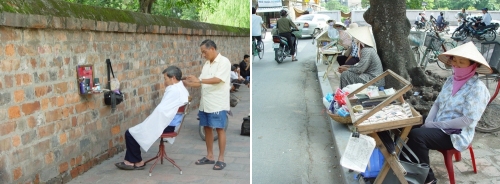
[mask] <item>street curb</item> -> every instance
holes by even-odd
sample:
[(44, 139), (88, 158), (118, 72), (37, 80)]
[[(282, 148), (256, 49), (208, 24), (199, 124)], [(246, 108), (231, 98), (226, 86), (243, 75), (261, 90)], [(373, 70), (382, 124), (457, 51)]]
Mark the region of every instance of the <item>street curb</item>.
[[(336, 147), (337, 154), (339, 157), (339, 161), (344, 152), (348, 142), (351, 132), (348, 127), (335, 121), (330, 118), (328, 118), (330, 122), (332, 137)], [(331, 87), (329, 79), (323, 79), (323, 74), (325, 73), (327, 66), (320, 63), (316, 63), (316, 68), (318, 72), (318, 81), (320, 85), (322, 93), (322, 98), (326, 96), (327, 93), (333, 93), (333, 88)], [(359, 182), (354, 179), (354, 173), (347, 170), (349, 169), (344, 168), (340, 165), (337, 167), (342, 167), (343, 172), (341, 174), (345, 184), (359, 184)], [(324, 103), (326, 109), (329, 109), (329, 104)]]

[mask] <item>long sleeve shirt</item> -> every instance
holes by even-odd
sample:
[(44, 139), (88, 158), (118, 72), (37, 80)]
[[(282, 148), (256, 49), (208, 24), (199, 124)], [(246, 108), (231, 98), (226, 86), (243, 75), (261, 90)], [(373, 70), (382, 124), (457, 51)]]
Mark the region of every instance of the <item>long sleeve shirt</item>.
[(484, 83), (480, 81), (477, 75), (475, 75), (464, 84), (455, 95), (452, 95), (453, 80), (453, 76), (450, 76), (444, 84), (442, 89), (438, 96), (425, 121), (424, 127), (431, 128), (449, 129), (462, 129), (461, 134), (454, 134), (450, 135), (454, 148), (460, 151), (464, 151), (472, 141), (475, 131), (475, 127), (480, 119), (487, 105), (490, 98), (489, 92)]
[[(381, 61), (375, 49), (376, 48), (369, 47), (365, 47), (361, 49), (360, 54), (360, 59), (358, 63), (349, 67), (348, 71), (358, 74), (360, 78), (366, 81), (369, 81), (374, 78), (383, 73), (383, 69)], [(385, 80), (381, 79), (374, 85), (379, 86), (384, 86), (385, 84)]]

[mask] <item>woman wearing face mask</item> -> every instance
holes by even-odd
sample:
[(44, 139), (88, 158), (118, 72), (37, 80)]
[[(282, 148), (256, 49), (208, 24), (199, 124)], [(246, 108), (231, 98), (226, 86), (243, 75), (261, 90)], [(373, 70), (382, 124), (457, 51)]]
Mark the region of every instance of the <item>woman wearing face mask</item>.
[[(446, 80), (423, 125), (419, 128), (412, 129), (409, 135), (407, 144), (420, 160), (420, 162), (429, 164), (429, 150), (442, 150), (455, 149), (459, 151), (463, 151), (467, 149), (474, 137), (475, 127), (480, 119), (487, 105), (490, 98), (489, 92), (485, 85), (478, 79), (478, 74), (491, 74), (492, 70), (484, 58), (471, 41), (446, 52), (438, 56), (439, 61), (452, 66), (453, 70), (453, 75)], [(436, 183), (437, 181), (431, 168), (425, 183)]]
[[(351, 54), (355, 54), (359, 58), (359, 62), (355, 64), (351, 65), (340, 65), (337, 72), (341, 73), (340, 80), (340, 87), (343, 88), (348, 85), (358, 83), (366, 83), (379, 75), (383, 73), (383, 69), (381, 61), (376, 51), (375, 46), (375, 41), (374, 41), (369, 27), (359, 27), (355, 28), (352, 28), (346, 31), (353, 37), (353, 42), (356, 47), (353, 47)], [(372, 85), (379, 86), (383, 86), (386, 84), (383, 78)]]

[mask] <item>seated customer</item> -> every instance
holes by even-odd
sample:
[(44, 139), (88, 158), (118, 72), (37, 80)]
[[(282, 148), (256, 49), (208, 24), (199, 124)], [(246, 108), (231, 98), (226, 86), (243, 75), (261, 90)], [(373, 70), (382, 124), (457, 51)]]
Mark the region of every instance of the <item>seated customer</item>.
[[(356, 53), (354, 54), (354, 58), (351, 54), (353, 46), (352, 39), (351, 35), (346, 31), (346, 27), (340, 23), (335, 25), (337, 26), (336, 27), (339, 31), (339, 45), (343, 47), (344, 51), (345, 52), (341, 55), (337, 57), (337, 61), (339, 64), (339, 66), (345, 65), (346, 61), (351, 59), (352, 58), (354, 59), (350, 61), (350, 65), (354, 65), (355, 64), (359, 61), (358, 54)], [(354, 23), (348, 26), (350, 27), (348, 28), (353, 28), (358, 27), (358, 24)]]
[[(383, 73), (383, 69), (381, 61), (376, 51), (375, 46), (375, 42), (370, 31), (368, 27), (360, 27), (349, 29), (347, 32), (354, 38), (352, 42), (359, 46), (359, 51), (360, 59), (358, 63), (354, 65), (343, 65), (338, 67), (338, 72), (341, 73), (340, 80), (340, 88), (343, 88), (348, 85), (358, 83), (366, 83), (379, 75)], [(376, 86), (384, 86), (385, 84), (384, 78), (373, 84)]]
[[(425, 124), (419, 128), (415, 128), (410, 131), (407, 144), (419, 159), (421, 163), (426, 163), (430, 165), (429, 150), (442, 150), (455, 149), (459, 151), (465, 151), (473, 140), (476, 126), (488, 104), (490, 97), (489, 91), (483, 82), (479, 79), (478, 74), (491, 74), (492, 70), (484, 58), (472, 42), (469, 42), (448, 51), (438, 56), (439, 61), (452, 66), (453, 74), (445, 82), (425, 121)], [(438, 183), (432, 169), (430, 168), (425, 183)]]
[(131, 128), (125, 132), (126, 152), (124, 162), (116, 163), (115, 166), (124, 170), (140, 170), (145, 168), (145, 162), (142, 160), (140, 148), (147, 152), (153, 143), (160, 137), (162, 133), (168, 132), (172, 132), (175, 130), (175, 122), (173, 121), (179, 108), (188, 102), (189, 93), (180, 80), (182, 77), (182, 72), (177, 66), (170, 66), (162, 72), (164, 77), (166, 89), (160, 103), (148, 117), (141, 123)]
[(231, 88), (231, 91), (237, 91), (239, 89), (240, 85), (240, 84), (244, 84), (248, 86), (249, 88), (249, 82), (246, 80), (240, 75), (239, 74), (239, 67), (235, 65), (233, 65), (232, 67), (231, 65), (231, 70), (232, 70), (230, 74), (231, 83), (233, 84)]
[[(359, 44), (357, 44), (352, 41), (352, 37), (350, 36), (347, 37), (346, 34), (348, 35), (347, 31), (339, 31), (340, 33), (341, 38), (340, 43), (345, 49), (343, 56), (339, 56), (337, 57), (337, 61), (339, 64), (339, 66), (346, 65), (353, 65), (359, 62)], [(357, 28), (359, 26), (355, 23), (351, 23), (353, 24), (350, 24), (349, 29)]]

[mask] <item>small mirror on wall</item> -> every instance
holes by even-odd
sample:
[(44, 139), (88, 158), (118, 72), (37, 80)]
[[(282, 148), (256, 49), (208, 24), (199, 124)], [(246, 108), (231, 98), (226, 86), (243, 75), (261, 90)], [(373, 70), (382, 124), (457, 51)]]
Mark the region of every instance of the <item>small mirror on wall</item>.
[(92, 64), (88, 64), (90, 65), (78, 65), (77, 68), (77, 77), (79, 93), (82, 94), (87, 94), (91, 93), (92, 89), (92, 88), (94, 85), (94, 72), (93, 70), (94, 68)]

